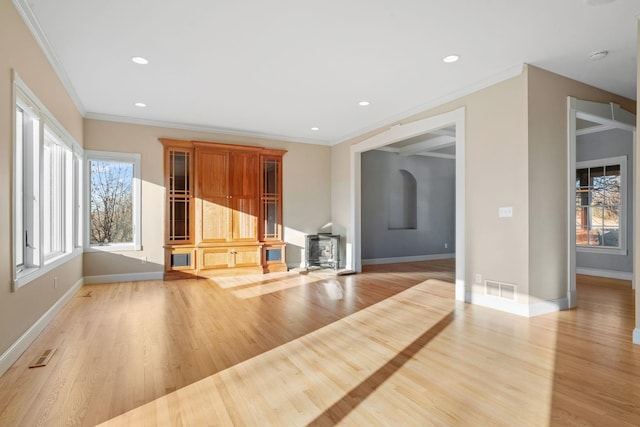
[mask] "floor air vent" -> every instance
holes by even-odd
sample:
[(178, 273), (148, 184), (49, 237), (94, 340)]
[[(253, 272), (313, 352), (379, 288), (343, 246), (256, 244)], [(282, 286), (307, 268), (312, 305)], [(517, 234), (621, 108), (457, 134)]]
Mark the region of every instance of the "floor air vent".
[(513, 300), (515, 300), (516, 294), (516, 285), (510, 284), (494, 281), (489, 280), (485, 280), (485, 294), (491, 296)]
[(29, 366), (29, 368), (33, 368), (40, 367), (47, 365), (50, 360), (55, 352), (57, 350), (53, 349), (47, 349), (39, 356), (33, 364)]

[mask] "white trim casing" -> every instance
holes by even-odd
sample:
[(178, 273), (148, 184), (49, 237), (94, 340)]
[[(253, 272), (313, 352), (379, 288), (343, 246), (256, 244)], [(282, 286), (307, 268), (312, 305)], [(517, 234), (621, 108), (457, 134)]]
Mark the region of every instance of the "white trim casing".
[(108, 283), (131, 282), (135, 281), (158, 280), (163, 280), (163, 271), (158, 271), (154, 272), (133, 273), (121, 274), (102, 275), (90, 276), (84, 276), (84, 284), (99, 284)]
[(466, 109), (462, 107), (452, 111), (412, 122), (395, 125), (380, 133), (350, 147), (351, 174), (350, 179), (351, 198), (350, 203), (350, 222), (347, 227), (347, 233), (346, 268), (357, 272), (361, 271), (361, 187), (361, 153), (417, 136), (432, 132), (454, 125), (456, 129), (455, 187), (456, 221), (456, 253), (455, 296), (456, 300), (471, 302), (467, 298), (465, 274), (465, 151), (466, 131), (465, 127)]
[(361, 261), (362, 265), (375, 265), (396, 263), (413, 262), (436, 260), (448, 259), (452, 259), (456, 257), (456, 253), (441, 253), (443, 254), (423, 255), (416, 256), (394, 257), (384, 258), (362, 259)]
[(83, 279), (81, 278), (53, 305), (21, 336), (0, 356), (0, 375), (4, 374), (18, 359), (22, 354), (36, 339), (39, 335), (58, 313), (63, 307), (75, 294), (83, 286)]
[[(636, 156), (636, 119), (634, 115), (622, 109), (617, 105), (612, 103), (608, 104), (581, 100), (568, 96), (567, 101), (567, 117), (568, 131), (567, 151), (568, 167), (567, 174), (568, 204), (567, 220), (569, 231), (567, 250), (568, 267), (567, 274), (569, 309), (577, 306), (577, 298), (575, 276), (577, 270), (576, 261), (576, 219), (575, 212), (576, 208), (575, 187), (576, 154), (577, 134), (576, 123), (578, 119), (582, 119), (615, 129), (620, 129), (632, 132), (633, 138), (633, 162), (637, 167)], [(635, 200), (633, 225), (634, 235), (638, 235), (638, 223), (636, 219), (640, 214), (638, 210), (639, 200)], [(634, 185), (638, 184), (638, 172), (634, 166)], [(638, 239), (634, 237), (633, 242), (627, 242), (632, 247), (637, 248)], [(637, 254), (634, 258), (634, 273), (637, 268), (636, 264)], [(635, 277), (632, 284), (635, 288)]]
[(492, 296), (477, 292), (469, 293), (468, 297), (475, 304), (485, 307), (525, 317), (532, 317), (544, 314), (565, 310), (569, 308), (569, 298), (564, 298), (547, 301), (542, 301), (532, 304), (525, 304), (503, 298)]
[(635, 328), (633, 332), (633, 336), (632, 338), (633, 344), (640, 345), (640, 328)]
[(633, 280), (633, 272), (629, 272), (610, 270), (592, 268), (576, 267), (576, 274), (580, 274), (585, 275), (601, 277), (616, 279), (625, 280)]

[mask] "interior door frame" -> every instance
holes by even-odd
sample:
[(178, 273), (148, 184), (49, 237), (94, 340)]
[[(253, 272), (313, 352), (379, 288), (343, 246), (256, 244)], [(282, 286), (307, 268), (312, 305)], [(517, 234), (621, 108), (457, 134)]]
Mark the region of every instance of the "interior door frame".
[[(576, 154), (577, 132), (576, 127), (577, 119), (582, 119), (601, 124), (613, 129), (619, 129), (632, 132), (633, 142), (633, 153), (631, 161), (633, 165), (633, 177), (628, 177), (627, 181), (633, 185), (635, 190), (638, 184), (636, 177), (640, 176), (637, 170), (638, 162), (636, 162), (636, 137), (635, 116), (612, 103), (609, 104), (582, 100), (572, 97), (567, 97), (568, 113), (568, 172), (567, 176), (568, 182), (568, 221), (569, 227), (568, 240), (568, 285), (567, 296), (569, 303), (569, 308), (575, 308), (577, 304), (576, 281), (576, 224), (575, 211), (576, 207), (575, 186)], [(634, 199), (633, 217), (627, 219), (627, 224), (633, 220), (634, 237), (626, 243), (634, 248), (634, 258), (633, 269), (634, 277), (637, 270), (636, 260), (638, 257), (636, 253), (638, 240), (639, 213), (636, 208), (639, 203)], [(632, 283), (635, 289), (635, 278)]]
[(423, 119), (393, 126), (384, 131), (350, 147), (350, 218), (347, 233), (346, 268), (358, 272), (362, 272), (361, 255), (361, 153), (378, 148), (413, 137), (428, 133), (454, 125), (456, 130), (455, 186), (456, 191), (455, 200), (456, 205), (455, 214), (455, 240), (456, 244), (455, 253), (456, 266), (455, 279), (455, 299), (459, 301), (466, 301), (468, 297), (465, 281), (465, 139), (466, 135), (465, 124), (465, 108), (462, 107), (452, 111)]

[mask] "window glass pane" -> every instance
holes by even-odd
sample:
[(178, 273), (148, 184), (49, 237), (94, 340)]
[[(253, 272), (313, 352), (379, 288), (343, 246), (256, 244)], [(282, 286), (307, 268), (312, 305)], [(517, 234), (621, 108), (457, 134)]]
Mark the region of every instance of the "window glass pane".
[(603, 242), (603, 207), (590, 207), (589, 210), (588, 226), (589, 232), (589, 246), (602, 246)]
[(608, 206), (603, 208), (603, 246), (618, 247), (619, 245), (620, 221), (620, 209), (617, 207)]
[(591, 199), (590, 204), (593, 206), (598, 206), (604, 204), (604, 196), (606, 188), (606, 181), (604, 177), (604, 167), (600, 167), (596, 168), (591, 168), (590, 172), (591, 182)]
[(89, 161), (90, 174), (90, 245), (105, 245), (123, 243), (133, 243), (133, 185), (134, 167), (133, 163), (125, 162), (97, 160)]
[(587, 168), (581, 168), (583, 169), (578, 169), (576, 172), (576, 188), (584, 188), (588, 187), (589, 183), (589, 169)]
[(16, 133), (15, 150), (15, 176), (14, 180), (15, 190), (15, 209), (14, 216), (15, 238), (15, 244), (14, 248), (15, 254), (15, 262), (16, 266), (23, 266), (24, 262), (24, 249), (25, 251), (24, 232), (24, 158), (23, 154), (24, 148), (23, 139), (24, 135), (23, 130), (23, 113), (21, 108), (17, 108), (16, 112), (15, 135)]
[(588, 229), (587, 220), (588, 216), (587, 209), (588, 208), (578, 207), (576, 209), (576, 245), (588, 245)]
[(604, 230), (603, 246), (612, 247), (619, 247), (620, 242), (619, 241), (620, 229), (618, 228), (609, 227)]
[(621, 184), (620, 165), (606, 166), (605, 176), (603, 177), (604, 183), (604, 197), (603, 204), (618, 206), (621, 204)]
[(46, 132), (43, 147), (43, 234), (44, 258), (64, 252), (64, 234), (66, 218), (65, 215), (65, 202), (66, 198), (65, 189), (65, 165), (66, 149), (58, 144), (50, 132)]
[(81, 186), (80, 184), (82, 180), (82, 159), (78, 156), (74, 158), (74, 190), (75, 195), (74, 199), (75, 207), (74, 217), (75, 233), (74, 245), (77, 247), (82, 247), (82, 227), (82, 191), (80, 191)]

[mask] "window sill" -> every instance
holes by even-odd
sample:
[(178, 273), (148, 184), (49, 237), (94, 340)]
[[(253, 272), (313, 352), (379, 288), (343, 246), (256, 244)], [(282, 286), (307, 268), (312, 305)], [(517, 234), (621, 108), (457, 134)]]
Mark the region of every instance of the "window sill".
[(99, 246), (94, 246), (86, 247), (84, 250), (85, 253), (92, 252), (115, 252), (134, 251), (138, 251), (142, 250), (141, 245), (137, 245), (132, 243), (133, 244), (119, 244)]
[(588, 253), (600, 254), (617, 255), (627, 255), (627, 249), (616, 248), (596, 247), (591, 247), (577, 246), (576, 249), (577, 252)]

